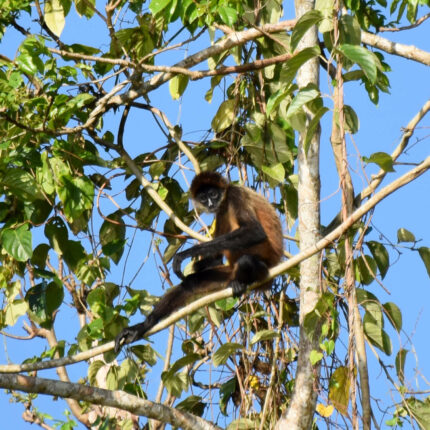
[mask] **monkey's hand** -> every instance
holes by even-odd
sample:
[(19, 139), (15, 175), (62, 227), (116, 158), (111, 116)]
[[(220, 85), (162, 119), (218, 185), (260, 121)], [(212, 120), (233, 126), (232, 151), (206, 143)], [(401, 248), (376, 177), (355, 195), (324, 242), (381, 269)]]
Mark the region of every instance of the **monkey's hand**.
[(143, 337), (143, 336), (148, 329), (147, 324), (145, 322), (123, 329), (120, 333), (115, 340), (115, 345), (114, 349), (115, 353), (119, 352), (122, 346), (129, 344)]

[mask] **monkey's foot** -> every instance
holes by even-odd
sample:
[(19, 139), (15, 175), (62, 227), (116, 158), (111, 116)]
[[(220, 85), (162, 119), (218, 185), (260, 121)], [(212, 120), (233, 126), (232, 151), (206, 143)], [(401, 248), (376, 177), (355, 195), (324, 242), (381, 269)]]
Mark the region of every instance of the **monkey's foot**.
[(246, 291), (247, 287), (247, 285), (237, 280), (234, 280), (230, 282), (229, 287), (231, 287), (233, 291), (233, 297), (240, 297)]
[(134, 326), (128, 327), (122, 330), (115, 340), (115, 345), (114, 349), (115, 353), (118, 353), (123, 345), (129, 344), (143, 337), (144, 333), (147, 331), (146, 326), (143, 322), (142, 324), (138, 324)]

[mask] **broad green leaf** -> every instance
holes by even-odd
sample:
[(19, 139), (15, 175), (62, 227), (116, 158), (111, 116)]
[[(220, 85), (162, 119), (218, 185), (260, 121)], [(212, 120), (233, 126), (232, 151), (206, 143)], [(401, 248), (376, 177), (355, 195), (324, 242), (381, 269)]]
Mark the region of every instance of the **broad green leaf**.
[(350, 380), (349, 371), (347, 367), (341, 366), (334, 371), (330, 379), (329, 386), (329, 400), (333, 405), (342, 415), (346, 416), (348, 413), (349, 396), (350, 392)]
[(340, 17), (339, 22), (339, 33), (340, 43), (347, 44), (356, 45), (360, 45), (361, 41), (361, 30), (360, 25), (356, 16), (345, 14)]
[(243, 349), (243, 345), (236, 343), (225, 343), (214, 353), (212, 358), (214, 366), (217, 367), (220, 365), (225, 364), (230, 356), (240, 349)]
[(397, 375), (402, 384), (404, 384), (404, 379), (405, 373), (404, 375), (404, 370), (407, 354), (410, 351), (402, 348), (398, 351), (395, 361), (396, 371)]
[(236, 22), (238, 17), (238, 14), (236, 10), (228, 6), (223, 5), (225, 6), (220, 6), (218, 9), (219, 16), (220, 16), (223, 22), (229, 26), (233, 26)]
[(52, 326), (53, 321), (52, 317), (54, 312), (59, 308), (62, 303), (64, 296), (63, 287), (55, 282), (46, 283), (44, 280), (43, 282), (32, 287), (28, 291), (25, 297), (25, 299), (28, 304), (31, 319), (45, 328), (50, 329)]
[(404, 228), (400, 228), (397, 232), (397, 237), (398, 243), (405, 242), (416, 242), (416, 239), (413, 233), (408, 230)]
[(179, 74), (175, 76), (169, 81), (169, 88), (170, 94), (173, 100), (176, 100), (180, 98), (184, 92), (187, 86), (189, 81), (189, 77), (185, 75)]
[(428, 274), (430, 277), (430, 248), (426, 247), (420, 247), (418, 250), (420, 256), (426, 268)]
[(180, 397), (183, 391), (187, 389), (188, 385), (188, 378), (187, 374), (183, 372), (179, 373), (167, 371), (162, 373), (161, 378), (166, 388), (170, 394), (176, 397)]
[(289, 117), (293, 115), (301, 108), (307, 103), (318, 98), (320, 94), (319, 90), (312, 85), (307, 87), (299, 90), (297, 94), (292, 101), (287, 111), (286, 116)]
[(7, 170), (7, 172), (4, 177), (0, 181), (0, 183), (4, 186), (14, 195), (18, 197), (23, 200), (33, 201), (38, 198), (42, 199), (43, 197), (38, 188), (35, 179), (29, 173), (24, 170), (17, 168)]
[(235, 117), (235, 107), (236, 101), (232, 99), (222, 102), (216, 114), (213, 119), (211, 124), (212, 128), (215, 132), (220, 132), (232, 125), (234, 121)]
[(22, 299), (17, 299), (12, 302), (7, 304), (5, 310), (4, 321), (6, 326), (13, 326), (17, 322), (18, 318), (26, 313), (28, 309), (28, 304)]
[(262, 330), (256, 333), (252, 338), (250, 344), (253, 345), (258, 342), (274, 339), (274, 338), (279, 337), (279, 333), (275, 331), (270, 329), (265, 329), (267, 330)]
[(308, 61), (313, 58), (317, 56), (321, 53), (319, 46), (315, 45), (317, 46), (306, 48), (295, 55), (283, 65), (280, 76), (280, 81), (286, 85), (292, 82), (299, 68)]
[(108, 215), (102, 225), (99, 233), (100, 241), (104, 254), (108, 256), (117, 264), (120, 260), (124, 250), (126, 232), (126, 228), (120, 213), (115, 212), (115, 213)]
[(291, 51), (295, 51), (298, 44), (304, 35), (311, 27), (315, 25), (323, 19), (323, 17), (320, 11), (315, 9), (316, 10), (311, 10), (302, 15), (297, 22), (294, 27), (293, 31), (291, 35), (291, 39), (290, 43)]
[(430, 427), (430, 405), (429, 396), (424, 401), (411, 397), (406, 399), (408, 410), (410, 410), (413, 418), (418, 424), (421, 430), (428, 430)]
[(357, 45), (343, 44), (338, 47), (339, 51), (344, 54), (346, 58), (347, 58), (353, 62), (358, 64), (372, 84), (375, 84), (377, 79), (377, 65), (376, 56), (367, 49), (361, 46)]
[(319, 32), (324, 33), (329, 32), (333, 30), (333, 11), (335, 7), (334, 0), (317, 0), (315, 4), (315, 8), (322, 14), (322, 19), (319, 25)]
[(65, 23), (65, 15), (62, 3), (60, 0), (45, 0), (44, 16), (44, 20), (49, 29), (57, 36), (59, 37), (64, 29)]
[(201, 359), (201, 355), (196, 353), (192, 353), (178, 359), (174, 364), (173, 364), (169, 370), (169, 372), (176, 372), (184, 367), (197, 361)]
[(285, 170), (282, 164), (278, 162), (278, 164), (271, 166), (262, 166), (262, 171), (267, 175), (276, 181), (276, 184), (281, 183), (285, 180)]
[(220, 408), (221, 412), (225, 415), (227, 415), (226, 408), (227, 408), (227, 404), (229, 400), (236, 391), (238, 384), (236, 377), (233, 378), (229, 380), (228, 380), (221, 385), (220, 390)]
[(96, 377), (98, 372), (102, 367), (106, 365), (107, 364), (100, 360), (92, 361), (88, 368), (87, 372), (90, 385), (94, 386), (98, 386)]
[(380, 168), (387, 172), (394, 172), (393, 164), (393, 160), (391, 156), (389, 154), (382, 152), (377, 152), (370, 155), (372, 156), (369, 157), (363, 157), (363, 160), (367, 163), (373, 163), (377, 164)]
[(96, 0), (74, 0), (76, 10), (80, 17), (84, 16), (88, 18), (91, 18), (94, 14), (95, 12)]
[(179, 403), (175, 405), (175, 409), (177, 409), (181, 411), (186, 411), (198, 416), (202, 417), (207, 404), (202, 401), (202, 397), (195, 395), (191, 395)]
[(392, 350), (392, 346), (390, 338), (380, 325), (376, 324), (372, 322), (366, 317), (367, 312), (363, 319), (363, 326), (364, 332), (369, 342), (378, 348), (386, 354), (391, 356)]
[(1, 235), (1, 240), (3, 248), (14, 258), (18, 261), (26, 261), (32, 257), (33, 250), (32, 249), (32, 235), (28, 228), (27, 223), (16, 228), (6, 228), (2, 230)]
[(348, 105), (344, 105), (345, 130), (351, 133), (352, 134), (356, 134), (359, 129), (359, 124), (360, 126), (359, 120), (357, 115), (352, 107)]
[(44, 269), (45, 268), (49, 250), (51, 249), (49, 245), (44, 243), (42, 243), (37, 246), (33, 251), (33, 256), (32, 254), (31, 261), (32, 265), (36, 266), (40, 269)]
[(272, 94), (269, 98), (267, 102), (266, 109), (266, 114), (268, 118), (272, 112), (278, 107), (281, 102), (288, 94), (289, 93), (283, 90), (284, 89), (279, 89), (279, 90)]
[(371, 256), (366, 255), (358, 257), (355, 261), (355, 265), (356, 277), (357, 281), (365, 285), (369, 285), (374, 279), (376, 275), (377, 270), (377, 266), (375, 261)]
[(70, 223), (79, 218), (85, 210), (92, 209), (94, 193), (94, 186), (90, 179), (84, 176), (82, 177), (74, 177), (67, 175), (63, 175), (61, 178), (61, 185), (57, 183), (57, 192), (59, 197), (63, 204), (64, 209), (64, 213)]
[(402, 328), (402, 314), (399, 308), (395, 303), (391, 302), (388, 302), (382, 305), (385, 311), (386, 315), (387, 318), (390, 323), (397, 331), (398, 332), (400, 332)]
[(314, 365), (321, 361), (323, 357), (323, 353), (321, 351), (313, 350), (312, 350), (309, 357), (311, 364)]
[(149, 6), (149, 8), (151, 11), (153, 15), (155, 15), (159, 13), (169, 5), (170, 2), (171, 4), (171, 0), (152, 0)]
[(389, 259), (389, 255), (387, 250), (384, 245), (376, 241), (371, 241), (366, 243), (370, 250), (379, 270), (382, 279), (384, 278), (388, 270), (390, 264)]

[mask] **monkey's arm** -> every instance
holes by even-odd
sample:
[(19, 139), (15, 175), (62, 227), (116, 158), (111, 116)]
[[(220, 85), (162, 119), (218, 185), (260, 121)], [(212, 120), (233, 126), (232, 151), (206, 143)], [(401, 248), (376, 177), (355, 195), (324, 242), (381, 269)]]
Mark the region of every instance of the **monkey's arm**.
[(263, 228), (259, 222), (255, 220), (255, 221), (246, 222), (237, 229), (229, 233), (219, 236), (208, 242), (199, 244), (175, 255), (173, 261), (173, 271), (180, 279), (184, 279), (184, 276), (181, 270), (181, 262), (187, 258), (192, 258), (198, 256), (205, 258), (221, 254), (224, 250), (239, 251), (245, 251), (249, 248), (262, 242), (268, 238)]

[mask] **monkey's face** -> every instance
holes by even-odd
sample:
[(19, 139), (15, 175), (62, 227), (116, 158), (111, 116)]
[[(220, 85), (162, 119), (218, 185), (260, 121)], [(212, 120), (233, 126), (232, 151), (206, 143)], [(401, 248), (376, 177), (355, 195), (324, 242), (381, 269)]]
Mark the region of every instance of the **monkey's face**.
[(211, 186), (202, 186), (198, 191), (193, 199), (197, 209), (201, 212), (216, 213), (223, 199), (225, 191), (217, 187)]

